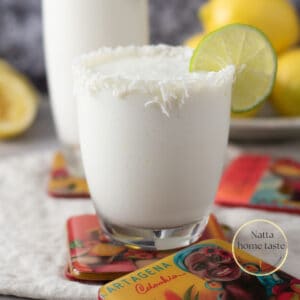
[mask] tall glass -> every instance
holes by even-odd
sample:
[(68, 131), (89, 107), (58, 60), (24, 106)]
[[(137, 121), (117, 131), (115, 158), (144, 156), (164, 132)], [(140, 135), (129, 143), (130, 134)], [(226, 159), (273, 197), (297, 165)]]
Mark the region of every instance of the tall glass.
[(104, 49), (82, 58), (75, 68), (75, 83), (77, 90), (80, 141), (84, 166), (93, 201), (105, 229), (115, 240), (144, 249), (170, 249), (188, 245), (199, 238), (207, 222), (208, 209), (214, 198), (221, 173), (228, 137), (230, 114), (231, 91), (234, 72), (234, 67), (230, 66), (219, 72), (189, 73), (188, 69), (191, 52), (188, 48), (161, 46), (149, 46), (147, 47), (129, 47), (114, 49)]
[(51, 102), (57, 133), (62, 145), (66, 157), (73, 172), (81, 173), (81, 167), (79, 151), (78, 130), (77, 126), (76, 107), (73, 95), (71, 66), (75, 57), (88, 51), (104, 46), (135, 45), (140, 45), (147, 44), (149, 35), (148, 28), (148, 13), (147, 0), (43, 0), (44, 39), (48, 79), (50, 91)]

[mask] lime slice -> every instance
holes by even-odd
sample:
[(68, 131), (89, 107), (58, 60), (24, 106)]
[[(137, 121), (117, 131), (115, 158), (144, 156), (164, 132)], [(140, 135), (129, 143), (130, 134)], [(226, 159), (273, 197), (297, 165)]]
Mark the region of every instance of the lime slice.
[(252, 26), (241, 24), (230, 24), (206, 35), (194, 51), (190, 64), (190, 71), (218, 71), (229, 65), (234, 65), (236, 68), (235, 80), (232, 93), (232, 112), (244, 112), (252, 109), (264, 101), (269, 95), (273, 88), (275, 80), (277, 68), (277, 56), (268, 38), (259, 30)]
[(38, 99), (36, 90), (30, 82), (20, 73), (9, 65), (4, 61), (0, 59), (0, 139), (10, 138), (18, 135), (25, 131), (33, 122), (37, 113), (38, 105)]

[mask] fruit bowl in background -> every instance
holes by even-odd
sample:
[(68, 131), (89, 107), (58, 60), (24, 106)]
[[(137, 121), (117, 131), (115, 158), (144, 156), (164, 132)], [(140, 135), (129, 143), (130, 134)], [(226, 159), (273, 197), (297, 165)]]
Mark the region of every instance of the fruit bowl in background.
[(300, 117), (289, 117), (279, 116), (273, 109), (270, 103), (267, 101), (261, 110), (256, 117), (252, 118), (232, 118), (230, 126), (230, 139), (234, 141), (274, 141), (290, 139), (300, 139)]
[(246, 1), (234, 0), (230, 1), (224, 0), (209, 0), (199, 8), (198, 13), (199, 20), (202, 25), (203, 32), (199, 32), (185, 41), (185, 45), (194, 48), (202, 41), (204, 36), (217, 29), (228, 24), (237, 23), (252, 25), (264, 32), (271, 42), (278, 56), (278, 67), (275, 86), (269, 98), (262, 106), (252, 111), (240, 114), (233, 114), (231, 122), (230, 133), (231, 140), (242, 141), (267, 141), (289, 139), (300, 139), (300, 29), (300, 19), (296, 9), (290, 0), (275, 0), (277, 1), (261, 0)]

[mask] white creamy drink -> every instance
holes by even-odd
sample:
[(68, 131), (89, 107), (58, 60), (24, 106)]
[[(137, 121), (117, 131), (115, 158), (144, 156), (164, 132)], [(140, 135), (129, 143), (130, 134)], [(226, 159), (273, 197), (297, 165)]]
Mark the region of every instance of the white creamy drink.
[[(207, 208), (213, 201), (219, 180), (228, 137), (230, 114), (231, 91), (235, 67), (230, 66), (218, 72), (189, 73), (189, 61), (192, 53), (188, 48), (161, 46), (146, 46), (109, 49), (102, 49), (97, 52), (82, 57), (75, 67), (75, 81), (78, 104), (80, 141), (86, 175), (96, 209), (108, 230), (114, 238), (146, 248), (164, 249), (185, 245), (198, 238), (206, 223)], [(126, 229), (134, 233), (135, 237), (131, 239)], [(155, 233), (151, 238), (147, 229)], [(169, 242), (164, 244), (165, 237), (169, 237)], [(126, 233), (129, 238), (123, 238)]]
[(87, 52), (100, 47), (107, 46), (143, 45), (148, 43), (149, 34), (148, 29), (148, 7), (147, 0), (43, 0), (43, 13), (44, 33), (45, 51), (47, 66), (47, 74), (50, 91), (51, 101), (57, 132), (60, 140), (62, 144), (71, 148), (79, 144), (78, 135), (76, 111), (76, 107), (73, 94), (72, 79), (72, 65), (74, 58)]

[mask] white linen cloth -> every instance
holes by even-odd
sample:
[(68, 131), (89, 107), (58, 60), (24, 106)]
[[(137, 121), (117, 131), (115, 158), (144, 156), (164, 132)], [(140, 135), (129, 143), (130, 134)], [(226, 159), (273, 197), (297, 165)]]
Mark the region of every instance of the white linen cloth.
[(91, 201), (87, 200), (70, 200), (54, 199), (47, 196), (46, 191), (47, 180), (53, 152), (44, 152), (20, 157), (11, 158), (0, 162), (0, 294), (5, 294), (40, 299), (97, 299), (97, 285), (85, 285), (70, 281), (65, 279), (63, 274), (66, 260), (67, 247), (65, 229), (66, 219), (71, 216), (94, 212)]
[[(70, 281), (64, 278), (63, 274), (67, 252), (65, 232), (65, 224), (68, 217), (88, 213), (95, 213), (90, 200), (72, 200), (54, 199), (47, 196), (46, 189), (49, 168), (52, 160), (53, 152), (47, 151), (37, 152), (29, 155), (3, 159), (0, 163), (0, 294), (40, 299), (70, 299), (74, 300), (97, 299), (98, 285), (90, 285)], [(289, 257), (283, 269), (300, 278), (300, 216), (280, 213), (271, 213), (248, 209), (212, 207), (220, 222), (230, 225), (234, 230), (245, 221), (256, 218), (268, 218), (278, 223), (287, 234), (289, 243)], [(228, 156), (229, 160), (239, 154), (239, 150), (229, 147)]]

